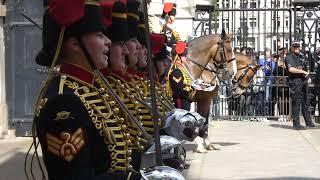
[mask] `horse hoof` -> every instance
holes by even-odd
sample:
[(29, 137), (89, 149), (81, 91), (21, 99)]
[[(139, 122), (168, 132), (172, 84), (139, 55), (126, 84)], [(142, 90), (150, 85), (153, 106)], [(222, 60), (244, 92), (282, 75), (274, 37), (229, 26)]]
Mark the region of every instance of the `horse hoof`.
[(205, 149), (198, 149), (194, 152), (203, 154), (209, 152)]
[(213, 146), (215, 145), (211, 144), (207, 146), (206, 145), (206, 150), (212, 151), (213, 150), (220, 150), (220, 149), (215, 147)]

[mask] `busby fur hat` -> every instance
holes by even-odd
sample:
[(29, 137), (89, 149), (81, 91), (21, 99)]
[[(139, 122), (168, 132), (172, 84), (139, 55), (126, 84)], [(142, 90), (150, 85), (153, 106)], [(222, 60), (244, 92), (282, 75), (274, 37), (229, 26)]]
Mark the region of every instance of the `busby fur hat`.
[(152, 33), (150, 36), (151, 39), (152, 53), (154, 57), (153, 60), (155, 61), (160, 60), (164, 60), (169, 54), (166, 48), (166, 43), (167, 39), (165, 35), (164, 34), (160, 34)]
[(93, 32), (104, 31), (104, 27), (101, 14), (100, 7), (97, 1), (89, 0), (52, 0), (43, 2), (46, 10), (43, 16), (43, 31), (42, 36), (43, 42), (43, 46), (36, 58), (36, 62), (37, 64), (50, 67), (53, 62), (53, 58), (59, 56), (58, 52), (60, 50), (62, 41), (67, 39), (69, 37), (80, 37), (86, 33)]
[(129, 37), (132, 38), (137, 37), (138, 32), (139, 14), (139, 10), (140, 3), (136, 0), (129, 0), (127, 1), (128, 15), (128, 29)]
[(144, 14), (143, 12), (139, 12), (139, 16), (138, 31), (137, 38), (140, 43), (140, 44), (145, 45), (146, 45), (146, 38), (145, 23)]
[(110, 38), (112, 42), (127, 41), (129, 38), (128, 34), (127, 13), (127, 9), (124, 3), (120, 1), (112, 1), (106, 0), (100, 2), (100, 7), (101, 5), (102, 12), (104, 19), (104, 23), (107, 29), (107, 36), (110, 37)]
[(170, 0), (170, 1), (168, 0), (164, 2), (163, 12), (162, 13), (161, 18), (165, 18), (166, 15), (175, 16), (176, 16), (176, 8), (177, 6), (175, 1)]

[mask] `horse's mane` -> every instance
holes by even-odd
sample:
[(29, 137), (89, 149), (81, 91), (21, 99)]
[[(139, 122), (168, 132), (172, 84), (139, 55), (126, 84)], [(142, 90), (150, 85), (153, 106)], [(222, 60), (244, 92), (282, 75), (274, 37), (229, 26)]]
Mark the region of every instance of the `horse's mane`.
[(244, 62), (240, 64), (248, 64), (252, 63), (251, 57), (247, 55), (245, 55), (239, 52), (236, 52), (234, 53), (237, 58), (235, 59), (239, 61), (236, 62), (240, 61), (238, 62)]
[(218, 34), (210, 34), (212, 35), (207, 35), (199, 37), (196, 38), (190, 41), (189, 41), (188, 45), (188, 49), (193, 55), (198, 54), (203, 51), (204, 51), (204, 48), (209, 48), (212, 46), (205, 46), (203, 45), (208, 45), (212, 44), (211, 41), (215, 38), (221, 36)]

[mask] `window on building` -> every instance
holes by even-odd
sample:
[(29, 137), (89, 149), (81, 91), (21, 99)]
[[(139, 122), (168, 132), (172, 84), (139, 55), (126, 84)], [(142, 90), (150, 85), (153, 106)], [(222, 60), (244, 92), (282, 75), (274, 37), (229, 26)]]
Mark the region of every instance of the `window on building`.
[(241, 0), (240, 3), (240, 8), (245, 8), (243, 9), (248, 8), (248, 1), (246, 0)]
[(257, 3), (256, 0), (250, 0), (249, 5), (250, 3), (250, 8), (256, 8), (257, 7)]
[(285, 27), (288, 28), (289, 26), (289, 18), (287, 16), (285, 19)]
[(249, 18), (250, 27), (255, 28), (257, 25), (257, 19), (255, 18)]
[(289, 7), (289, 0), (285, 0), (285, 6), (288, 7)]
[(240, 27), (247, 27), (247, 23), (248, 19), (246, 18), (241, 18), (240, 21)]
[(229, 28), (229, 19), (223, 19), (223, 27), (225, 28)]
[(223, 4), (223, 8), (229, 8), (230, 6), (230, 0), (226, 0), (222, 2)]
[(214, 22), (213, 20), (212, 25), (212, 29), (216, 29), (220, 28), (220, 27), (219, 23), (220, 25), (219, 21), (221, 20), (218, 19)]

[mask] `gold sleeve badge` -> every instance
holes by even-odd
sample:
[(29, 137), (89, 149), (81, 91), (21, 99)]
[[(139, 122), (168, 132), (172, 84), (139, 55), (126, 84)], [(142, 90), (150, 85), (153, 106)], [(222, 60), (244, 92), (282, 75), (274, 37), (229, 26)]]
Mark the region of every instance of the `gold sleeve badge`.
[(68, 162), (71, 162), (76, 156), (80, 151), (85, 144), (83, 129), (79, 128), (72, 134), (65, 132), (61, 132), (59, 136), (60, 137), (57, 137), (48, 133), (46, 139), (47, 139), (47, 143), (48, 151), (57, 156)]

